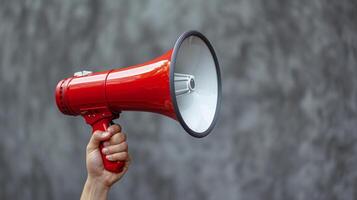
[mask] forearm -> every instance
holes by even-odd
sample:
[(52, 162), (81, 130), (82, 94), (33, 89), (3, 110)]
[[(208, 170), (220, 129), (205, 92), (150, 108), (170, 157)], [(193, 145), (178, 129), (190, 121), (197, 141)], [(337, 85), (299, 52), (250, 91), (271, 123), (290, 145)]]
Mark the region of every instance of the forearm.
[(102, 184), (98, 184), (96, 181), (89, 178), (86, 181), (82, 194), (80, 200), (105, 200), (107, 199), (107, 195), (110, 189)]

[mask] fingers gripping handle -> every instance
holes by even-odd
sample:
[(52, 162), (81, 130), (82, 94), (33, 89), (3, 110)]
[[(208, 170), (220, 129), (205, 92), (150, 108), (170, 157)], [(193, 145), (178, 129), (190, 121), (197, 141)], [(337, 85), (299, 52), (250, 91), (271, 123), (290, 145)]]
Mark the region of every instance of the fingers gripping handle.
[[(125, 162), (116, 161), (112, 161), (108, 160), (102, 152), (103, 146), (103, 142), (101, 142), (99, 147), (101, 156), (103, 161), (104, 168), (108, 171), (116, 173), (118, 173), (122, 172)], [(103, 118), (92, 124), (91, 125), (93, 130), (92, 134), (93, 133), (97, 130), (104, 131), (106, 131), (109, 126), (112, 122), (113, 121), (109, 118)]]

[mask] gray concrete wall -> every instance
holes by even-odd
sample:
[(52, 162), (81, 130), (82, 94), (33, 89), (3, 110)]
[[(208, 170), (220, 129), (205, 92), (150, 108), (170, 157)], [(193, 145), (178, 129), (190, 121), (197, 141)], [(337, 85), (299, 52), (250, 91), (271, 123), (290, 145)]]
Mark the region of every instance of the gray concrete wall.
[(175, 199), (240, 200), (357, 199), (357, 2), (353, 0), (307, 0), (295, 1), (273, 0), (189, 0), (175, 1), (159, 0), (137, 1), (121, 0), (117, 1), (81, 0), (0, 0), (0, 199), (78, 199), (86, 176), (85, 163), (85, 147), (90, 135), (90, 129), (81, 118), (66, 117), (58, 112), (54, 102), (54, 89), (57, 81), (81, 69), (96, 71), (140, 63), (155, 57), (171, 48), (178, 35), (184, 31), (194, 29), (201, 31), (211, 40), (217, 52), (221, 64), (223, 81), (223, 99), (219, 122), (213, 133), (206, 138), (198, 140), (187, 135), (177, 123), (156, 114), (144, 113), (123, 113), (119, 120), (128, 136), (133, 163), (126, 177), (110, 191), (110, 199)]

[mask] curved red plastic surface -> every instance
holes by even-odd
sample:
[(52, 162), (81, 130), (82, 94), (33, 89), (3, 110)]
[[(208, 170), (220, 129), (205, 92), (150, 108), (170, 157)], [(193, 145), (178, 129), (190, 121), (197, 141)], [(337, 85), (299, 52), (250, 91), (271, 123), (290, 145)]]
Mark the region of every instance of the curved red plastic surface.
[[(75, 76), (61, 80), (57, 85), (56, 90), (56, 102), (59, 109), (62, 113), (69, 115), (82, 115), (88, 124), (92, 126), (93, 130), (106, 130), (111, 120), (117, 117), (118, 112), (130, 110), (135, 111), (145, 111), (159, 113), (170, 117), (177, 120), (170, 94), (170, 81), (169, 74), (172, 49), (162, 56), (143, 64), (133, 66), (125, 68), (115, 69), (91, 74), (79, 77)], [(102, 155), (104, 167), (108, 170), (114, 172), (121, 172), (124, 163), (112, 162), (108, 160)]]
[(80, 77), (71, 77), (60, 81), (57, 86), (56, 91), (56, 100), (58, 108), (65, 114), (72, 115), (82, 115), (89, 111), (106, 108), (115, 113), (128, 110), (153, 112), (163, 114), (172, 118), (176, 118), (170, 95), (169, 81), (169, 74), (170, 62), (172, 49), (160, 57), (143, 64), (124, 68), (115, 69), (96, 73)]

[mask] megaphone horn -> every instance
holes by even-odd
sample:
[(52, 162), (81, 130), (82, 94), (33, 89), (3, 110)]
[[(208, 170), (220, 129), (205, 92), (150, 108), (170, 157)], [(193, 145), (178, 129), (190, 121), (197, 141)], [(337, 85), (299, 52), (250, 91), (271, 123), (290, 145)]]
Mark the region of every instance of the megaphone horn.
[[(189, 31), (182, 34), (175, 43), (174, 48), (157, 58), (145, 63), (125, 68), (114, 69), (95, 73), (88, 71), (77, 72), (71, 77), (61, 80), (56, 86), (56, 103), (61, 112), (68, 115), (82, 115), (87, 123), (92, 126), (93, 131), (98, 130), (106, 130), (112, 120), (116, 119), (122, 111), (146, 111), (162, 114), (178, 121), (187, 132), (194, 137), (200, 138), (208, 135), (216, 124), (221, 98), (221, 81), (219, 65), (215, 52), (207, 38), (197, 31)], [(120, 172), (123, 166), (123, 162), (111, 162), (102, 155), (104, 166), (107, 170), (114, 172)]]

